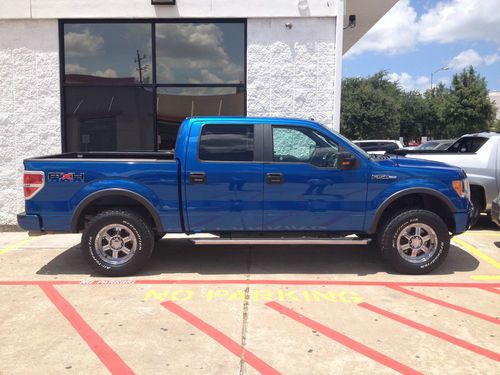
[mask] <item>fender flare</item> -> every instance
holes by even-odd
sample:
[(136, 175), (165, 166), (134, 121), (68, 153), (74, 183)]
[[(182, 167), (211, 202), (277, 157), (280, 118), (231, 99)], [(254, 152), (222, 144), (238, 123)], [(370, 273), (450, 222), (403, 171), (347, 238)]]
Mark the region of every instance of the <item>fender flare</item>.
[(77, 233), (78, 222), (82, 213), (91, 203), (97, 199), (108, 196), (120, 196), (130, 198), (136, 201), (148, 211), (154, 220), (155, 226), (159, 232), (163, 233), (163, 226), (159, 214), (153, 205), (146, 199), (142, 196), (130, 190), (118, 188), (110, 188), (108, 189), (100, 190), (90, 194), (79, 203), (74, 210), (71, 221), (71, 232)]
[(456, 208), (446, 195), (436, 190), (431, 189), (427, 188), (409, 188), (397, 192), (387, 198), (379, 207), (374, 215), (370, 229), (370, 233), (375, 233), (381, 217), (386, 208), (392, 203), (398, 199), (411, 194), (424, 194), (433, 196), (438, 199), (448, 207), (451, 213), (455, 213), (457, 211)]

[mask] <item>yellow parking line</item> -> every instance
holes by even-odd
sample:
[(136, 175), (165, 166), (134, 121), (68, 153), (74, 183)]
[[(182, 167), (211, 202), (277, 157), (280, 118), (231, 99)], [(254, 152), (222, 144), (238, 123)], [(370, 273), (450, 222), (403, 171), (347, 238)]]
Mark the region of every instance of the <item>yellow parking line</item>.
[(472, 278), (470, 279), (481, 281), (493, 281), (500, 280), (500, 275), (474, 275), (470, 277)]
[(460, 236), (476, 236), (481, 237), (485, 236), (490, 237), (500, 237), (500, 232), (498, 233), (488, 233), (476, 232), (472, 232), (468, 231), (470, 232), (466, 232)]
[(11, 246), (4, 248), (0, 250), (0, 255), (4, 254), (13, 250), (17, 249), (26, 244), (35, 240), (37, 238), (35, 237), (30, 237)]
[(493, 266), (498, 269), (500, 269), (500, 263), (496, 261), (475, 247), (464, 241), (458, 238), (453, 238), (453, 242), (461, 246), (471, 253), (475, 255), (479, 258), (487, 262)]

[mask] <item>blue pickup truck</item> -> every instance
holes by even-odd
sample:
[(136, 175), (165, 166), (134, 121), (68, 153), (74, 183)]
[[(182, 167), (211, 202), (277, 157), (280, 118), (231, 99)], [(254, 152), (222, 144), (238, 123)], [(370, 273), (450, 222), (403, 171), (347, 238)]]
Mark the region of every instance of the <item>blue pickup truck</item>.
[(369, 155), (341, 135), (311, 121), (280, 118), (197, 117), (185, 119), (179, 130), (174, 153), (150, 152), (75, 152), (24, 160), (25, 212), (18, 215), (18, 225), (31, 232), (82, 232), (82, 252), (92, 268), (102, 275), (121, 276), (136, 273), (147, 263), (158, 240), (166, 233), (210, 233), (216, 235), (192, 240), (204, 244), (343, 244), (360, 245), (376, 241), (383, 257), (399, 272), (413, 274), (429, 273), (443, 262), (449, 250), (450, 236), (468, 230), (471, 217), (470, 193), (466, 174), (460, 169), (442, 163), (405, 158), (400, 156)]

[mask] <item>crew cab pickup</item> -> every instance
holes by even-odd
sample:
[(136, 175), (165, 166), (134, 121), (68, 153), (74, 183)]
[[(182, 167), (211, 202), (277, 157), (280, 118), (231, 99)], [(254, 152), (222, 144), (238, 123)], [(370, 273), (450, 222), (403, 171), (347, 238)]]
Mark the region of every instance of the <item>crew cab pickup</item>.
[(210, 233), (216, 235), (208, 238), (196, 236), (195, 242), (205, 244), (345, 244), (358, 245), (376, 241), (384, 258), (399, 272), (414, 274), (430, 272), (443, 262), (449, 250), (450, 236), (468, 230), (471, 212), (467, 176), (461, 169), (437, 162), (385, 156), (371, 156), (339, 134), (311, 121), (281, 118), (199, 117), (184, 120), (179, 130), (174, 153), (151, 152), (135, 153), (76, 152), (24, 160), (25, 213), (18, 215), (18, 225), (31, 232), (82, 232), (82, 253), (92, 268), (103, 275), (120, 276), (138, 272), (150, 258), (156, 241), (166, 233)]
[(490, 211), (492, 207), (493, 200), (497, 197), (500, 192), (500, 134), (491, 132), (489, 133), (482, 133), (468, 134), (464, 135), (454, 142), (450, 147), (445, 150), (400, 150), (394, 151), (394, 153), (413, 158), (425, 159), (447, 163), (461, 168), (467, 173), (470, 185), (473, 210), (472, 225), (477, 221), (481, 212)]

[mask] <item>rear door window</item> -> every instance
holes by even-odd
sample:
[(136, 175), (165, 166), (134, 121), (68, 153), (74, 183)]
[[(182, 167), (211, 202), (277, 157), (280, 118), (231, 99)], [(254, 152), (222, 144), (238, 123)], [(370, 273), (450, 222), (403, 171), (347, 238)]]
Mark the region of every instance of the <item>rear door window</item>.
[(254, 138), (254, 125), (204, 125), (201, 130), (199, 148), (199, 159), (205, 161), (249, 162), (254, 160), (255, 139)]

